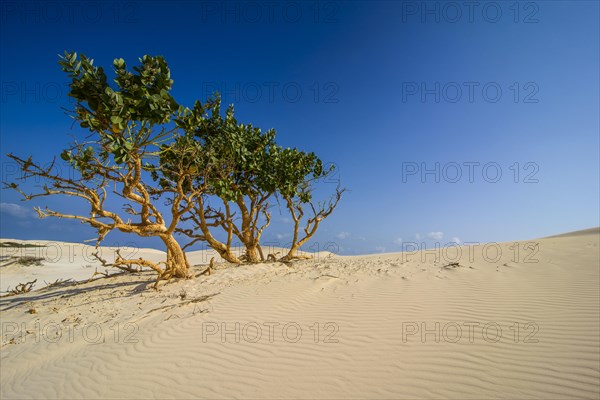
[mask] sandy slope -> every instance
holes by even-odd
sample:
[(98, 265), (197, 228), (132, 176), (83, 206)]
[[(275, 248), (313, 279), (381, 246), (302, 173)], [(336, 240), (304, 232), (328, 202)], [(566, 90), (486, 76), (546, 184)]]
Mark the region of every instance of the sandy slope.
[[(163, 286), (160, 291), (145, 290), (153, 275), (121, 276), (74, 286), (59, 287), (0, 299), (2, 330), (0, 398), (193, 398), (519, 398), (600, 398), (600, 231), (596, 229), (525, 242), (462, 248), (462, 258), (455, 260), (455, 252), (415, 252), (356, 257), (334, 257), (323, 254), (290, 267), (279, 263), (239, 267), (221, 265), (214, 275)], [(6, 282), (31, 267), (0, 268), (3, 290)], [(195, 263), (206, 259), (206, 254), (190, 254)], [(203, 295), (215, 296), (200, 302)]]

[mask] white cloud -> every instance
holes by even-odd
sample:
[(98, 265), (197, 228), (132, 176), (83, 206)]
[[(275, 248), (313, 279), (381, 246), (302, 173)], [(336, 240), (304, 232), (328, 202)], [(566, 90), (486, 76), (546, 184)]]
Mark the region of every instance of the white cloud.
[(460, 238), (456, 237), (452, 237), (451, 242), (453, 242), (457, 244), (460, 244), (461, 242)]
[(292, 222), (292, 219), (287, 217), (283, 217), (281, 220), (283, 223), (288, 224)]
[(440, 240), (443, 238), (444, 234), (445, 233), (441, 232), (437, 231), (439, 232), (430, 232), (428, 235), (429, 238), (436, 240)]
[(283, 239), (287, 238), (291, 236), (291, 234), (287, 233), (283, 233), (285, 234), (278, 233), (277, 235), (276, 233), (276, 238), (280, 240)]
[(403, 239), (399, 237), (393, 240), (393, 243), (398, 245), (402, 245), (403, 241)]
[(336, 237), (343, 240), (344, 239), (348, 238), (350, 235), (350, 233), (348, 232), (343, 231), (336, 235)]
[(376, 251), (381, 253), (385, 252), (385, 247), (381, 246), (379, 246), (375, 247), (375, 249)]
[(0, 212), (10, 215), (17, 218), (28, 218), (36, 216), (31, 209), (12, 203), (0, 203)]
[(417, 233), (415, 235), (415, 239), (418, 240), (420, 240), (422, 238), (421, 234)]

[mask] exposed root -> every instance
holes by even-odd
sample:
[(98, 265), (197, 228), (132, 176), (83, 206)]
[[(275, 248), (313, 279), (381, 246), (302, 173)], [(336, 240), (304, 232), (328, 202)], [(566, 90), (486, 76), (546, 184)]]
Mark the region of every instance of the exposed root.
[(276, 253), (272, 253), (268, 254), (267, 258), (267, 262), (273, 262), (277, 261), (277, 257), (276, 256), (281, 253), (279, 252), (274, 252)]
[(279, 259), (279, 261), (284, 263), (288, 263), (299, 260), (304, 260), (311, 259), (314, 257), (311, 255), (295, 255), (291, 256), (287, 255)]
[[(99, 260), (104, 267), (114, 267), (129, 273), (138, 273), (142, 272), (144, 267), (147, 267), (155, 271), (158, 275), (152, 288), (157, 289), (160, 281), (163, 280), (170, 281), (172, 278), (177, 277), (178, 273), (176, 266), (168, 262), (160, 262), (156, 263), (142, 258), (134, 259), (124, 259), (121, 254), (119, 249), (117, 249), (114, 263), (109, 263), (104, 259), (100, 257), (97, 251), (92, 254), (95, 258)], [(96, 271), (89, 280), (98, 274), (108, 278), (108, 273), (101, 273)], [(166, 267), (161, 268), (161, 264)], [(191, 276), (187, 276), (184, 278), (188, 278)]]
[(210, 261), (209, 267), (202, 272), (196, 275), (198, 277), (202, 275), (212, 275), (214, 267), (214, 257), (212, 257)]
[[(125, 265), (121, 264), (118, 260), (123, 260), (123, 259), (120, 253), (120, 249), (117, 249), (116, 252), (117, 256), (114, 263), (108, 263), (106, 259), (101, 258), (98, 251), (92, 253), (92, 256), (98, 260), (99, 260), (102, 266), (109, 268), (110, 267), (114, 267), (126, 272), (136, 273), (141, 272), (141, 266), (138, 268), (132, 268), (131, 265)], [(100, 272), (96, 274), (101, 274)]]

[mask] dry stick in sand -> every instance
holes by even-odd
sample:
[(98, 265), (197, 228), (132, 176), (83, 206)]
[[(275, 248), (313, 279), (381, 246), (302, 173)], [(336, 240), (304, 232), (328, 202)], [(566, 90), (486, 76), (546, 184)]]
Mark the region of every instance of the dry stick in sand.
[(339, 276), (335, 276), (330, 274), (323, 274), (318, 277), (328, 277), (335, 278), (339, 278)]
[(446, 269), (460, 267), (460, 264), (458, 262), (454, 262), (443, 266), (441, 267)]
[(206, 301), (219, 294), (221, 293), (219, 292), (208, 295), (206, 295), (178, 303), (164, 306), (156, 308), (149, 310), (147, 314), (151, 313), (152, 312), (164, 309), (179, 307), (189, 304), (193, 303), (197, 303), (201, 302)]
[(42, 289), (47, 289), (65, 284), (69, 283), (73, 283), (73, 280), (71, 279), (59, 279), (61, 278), (57, 279), (53, 282), (48, 282), (44, 281), (44, 283), (47, 285)]
[(23, 283), (18, 284), (13, 290), (10, 290), (8, 295), (15, 295), (22, 294), (30, 292), (33, 286), (37, 281), (37, 279), (34, 280), (29, 282)]
[(97, 267), (95, 271), (92, 275), (87, 281), (88, 282), (92, 281), (93, 279), (96, 275), (100, 275), (106, 278), (108, 278), (110, 276), (108, 272), (109, 271), (103, 272), (98, 272)]

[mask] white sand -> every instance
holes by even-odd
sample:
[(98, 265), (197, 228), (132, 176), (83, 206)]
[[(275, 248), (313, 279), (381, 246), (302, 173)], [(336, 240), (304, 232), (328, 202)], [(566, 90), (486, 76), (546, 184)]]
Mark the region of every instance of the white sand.
[[(113, 277), (79, 285), (54, 288), (0, 299), (2, 330), (0, 398), (364, 398), (600, 398), (600, 230), (596, 229), (519, 243), (517, 253), (512, 242), (485, 247), (488, 257), (484, 258), (484, 246), (463, 248), (459, 267), (448, 266), (456, 251), (441, 252), (436, 263), (433, 252), (410, 254), (402, 253), (354, 257), (318, 255), (315, 260), (299, 262), (290, 267), (279, 263), (237, 267), (220, 265), (214, 275), (162, 286), (159, 292), (145, 289), (153, 280), (153, 273)], [(38, 284), (60, 278), (87, 279), (95, 269), (94, 264), (82, 259), (63, 259), (40, 267), (12, 265), (0, 268), (0, 289), (38, 277)], [(141, 250), (135, 255), (160, 259), (164, 254), (155, 250)], [(193, 264), (208, 262), (206, 253), (189, 253)], [(184, 303), (211, 294), (217, 294), (206, 301)], [(495, 260), (498, 248), (502, 255)]]

